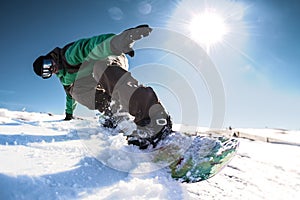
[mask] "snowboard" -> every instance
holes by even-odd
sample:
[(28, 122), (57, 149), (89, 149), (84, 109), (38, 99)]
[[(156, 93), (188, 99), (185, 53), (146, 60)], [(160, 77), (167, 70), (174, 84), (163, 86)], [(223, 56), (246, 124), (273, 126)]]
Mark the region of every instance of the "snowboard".
[(220, 172), (227, 165), (237, 152), (239, 141), (235, 138), (226, 137), (214, 133), (214, 131), (202, 133), (175, 131), (159, 142), (157, 146), (141, 150), (136, 146), (127, 144), (126, 137), (117, 128), (111, 129), (101, 127), (90, 134), (85, 131), (77, 132), (80, 137), (93, 155), (104, 164), (117, 170), (137, 174), (147, 174), (161, 169), (174, 179), (180, 182), (197, 182), (209, 179)]
[(239, 143), (238, 139), (217, 135), (203, 135), (191, 136), (186, 133), (176, 132), (172, 134), (164, 141), (160, 145), (158, 152), (152, 162), (160, 163), (158, 162), (169, 162), (168, 170), (172, 177), (173, 178), (181, 182), (197, 182), (209, 179), (220, 172), (230, 161), (236, 154)]

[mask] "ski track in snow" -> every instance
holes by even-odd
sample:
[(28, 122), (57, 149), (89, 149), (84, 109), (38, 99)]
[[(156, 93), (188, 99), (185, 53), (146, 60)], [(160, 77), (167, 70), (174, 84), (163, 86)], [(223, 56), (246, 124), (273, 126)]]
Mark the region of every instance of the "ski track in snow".
[[(300, 146), (273, 144), (242, 139), (238, 153), (228, 166), (216, 176), (206, 181), (195, 183), (180, 183), (172, 179), (165, 169), (157, 170), (152, 172), (140, 174), (118, 171), (105, 165), (94, 157), (77, 133), (96, 134), (104, 130), (98, 127), (96, 119), (91, 118), (83, 120), (62, 121), (63, 116), (57, 115), (53, 116), (43, 113), (35, 113), (11, 111), (4, 109), (0, 109), (0, 199), (52, 199), (170, 199), (174, 200), (185, 199), (300, 199)], [(103, 135), (105, 142), (115, 143), (122, 142), (121, 137)]]

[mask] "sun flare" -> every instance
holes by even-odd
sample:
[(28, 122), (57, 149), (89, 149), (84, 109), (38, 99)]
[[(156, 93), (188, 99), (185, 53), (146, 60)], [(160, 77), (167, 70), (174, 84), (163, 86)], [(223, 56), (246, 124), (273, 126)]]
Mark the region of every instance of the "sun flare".
[(189, 25), (189, 29), (192, 39), (203, 44), (207, 47), (208, 47), (216, 43), (222, 42), (222, 41), (224, 37), (228, 32), (228, 28), (225, 22), (223, 17), (214, 12), (212, 12), (206, 11), (206, 12), (194, 16), (190, 22)]

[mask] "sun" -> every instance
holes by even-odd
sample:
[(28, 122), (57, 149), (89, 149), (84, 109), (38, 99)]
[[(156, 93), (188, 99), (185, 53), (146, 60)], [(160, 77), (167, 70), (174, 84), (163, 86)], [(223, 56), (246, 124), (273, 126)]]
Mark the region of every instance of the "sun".
[(217, 43), (222, 42), (224, 37), (228, 32), (228, 26), (227, 26), (223, 17), (215, 12), (211, 11), (206, 11), (202, 13), (194, 16), (193, 16), (189, 24), (189, 28), (190, 34), (192, 39), (203, 44), (208, 48), (213, 45)]

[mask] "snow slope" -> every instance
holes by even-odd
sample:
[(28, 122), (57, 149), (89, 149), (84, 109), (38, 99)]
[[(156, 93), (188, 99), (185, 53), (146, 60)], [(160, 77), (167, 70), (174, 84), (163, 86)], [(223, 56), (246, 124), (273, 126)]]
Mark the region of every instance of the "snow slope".
[[(40, 113), (19, 112), (0, 109), (0, 199), (105, 199), (238, 199), (300, 199), (300, 147), (296, 145), (275, 144), (241, 139), (240, 148), (238, 154), (222, 172), (209, 180), (197, 183), (180, 183), (171, 179), (165, 169), (150, 170), (146, 173), (134, 173), (134, 171), (119, 171), (96, 159), (93, 152), (92, 146), (87, 145), (82, 134), (103, 136), (103, 148), (107, 145), (121, 145), (126, 142), (122, 136), (108, 133), (98, 126), (96, 119), (90, 118), (82, 120), (62, 121), (63, 116)], [(113, 160), (121, 165), (126, 164), (123, 158), (115, 156)]]

